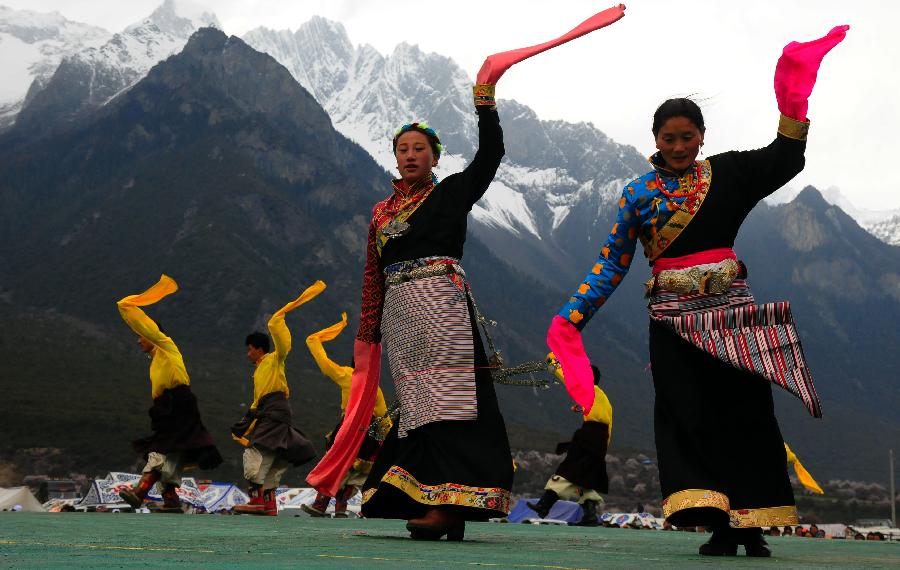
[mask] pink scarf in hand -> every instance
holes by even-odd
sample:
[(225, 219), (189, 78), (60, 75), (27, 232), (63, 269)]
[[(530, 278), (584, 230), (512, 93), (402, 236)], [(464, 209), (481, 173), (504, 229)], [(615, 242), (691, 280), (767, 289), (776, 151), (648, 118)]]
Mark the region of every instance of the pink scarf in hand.
[(331, 447), (326, 454), (307, 476), (307, 482), (320, 493), (332, 497), (336, 495), (344, 478), (354, 462), (370, 425), (380, 380), (381, 356), (381, 343), (374, 344), (356, 340), (354, 344), (354, 354), (355, 366), (351, 382), (351, 387), (344, 419)]
[(623, 17), (625, 8), (622, 3), (617, 6), (610, 8), (594, 15), (566, 34), (553, 40), (534, 46), (512, 50), (488, 56), (485, 60), (477, 76), (476, 84), (496, 84), (502, 75), (513, 65), (535, 55), (570, 41), (593, 31), (612, 24)]
[(808, 42), (792, 42), (785, 46), (782, 55), (777, 62), (774, 80), (775, 93), (779, 111), (786, 116), (799, 121), (807, 121), (808, 100), (816, 81), (818, 70), (825, 55), (834, 47), (844, 39), (850, 26), (843, 25), (835, 27), (824, 37)]

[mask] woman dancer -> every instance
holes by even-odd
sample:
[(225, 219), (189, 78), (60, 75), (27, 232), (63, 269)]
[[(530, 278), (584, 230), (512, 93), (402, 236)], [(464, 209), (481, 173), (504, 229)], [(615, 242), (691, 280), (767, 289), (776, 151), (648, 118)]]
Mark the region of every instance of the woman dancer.
[(354, 348), (355, 366), (348, 410), (334, 446), (308, 477), (310, 484), (325, 494), (333, 494), (357, 453), (371, 416), (380, 365), (382, 335), (387, 344), (391, 372), (401, 405), (400, 416), (387, 437), (363, 489), (363, 515), (369, 517), (406, 519), (412, 538), (462, 540), (465, 520), (480, 520), (508, 514), (513, 471), (508, 441), (479, 332), (468, 283), (461, 265), (468, 213), (489, 187), (505, 151), (494, 96), (495, 83), (512, 64), (611, 23), (623, 17), (623, 5), (595, 15), (564, 36), (541, 45), (489, 56), (479, 72), (474, 91), (479, 133), (479, 149), (466, 169), (439, 182), (432, 172), (444, 150), (435, 131), (423, 122), (409, 123), (397, 129), (392, 144), (401, 178), (393, 181), (393, 194), (375, 206), (369, 230), (360, 324)]
[(632, 261), (637, 239), (641, 240), (655, 276), (646, 285), (650, 303), (650, 350), (655, 391), (655, 430), (665, 518), (674, 526), (712, 526), (714, 536), (699, 549), (702, 555), (735, 555), (739, 544), (745, 545), (747, 556), (771, 556), (762, 535), (761, 526), (796, 524), (797, 516), (785, 461), (785, 448), (774, 413), (771, 389), (761, 376), (797, 392), (815, 417), (821, 413), (786, 302), (757, 307), (746, 283), (746, 268), (738, 262), (732, 249), (739, 226), (756, 203), (782, 186), (803, 169), (807, 130), (806, 107), (821, 59), (846, 33), (843, 25), (817, 41), (787, 46), (776, 68), (775, 87), (781, 117), (776, 139), (762, 150), (729, 152), (696, 161), (706, 133), (701, 110), (691, 99), (666, 100), (654, 114), (652, 130), (659, 151), (650, 158), (654, 170), (626, 185), (619, 204), (618, 217), (594, 267), (551, 324), (547, 342), (561, 362), (566, 379), (573, 378), (572, 396), (589, 411), (592, 398), (589, 367), (579, 332), (620, 283)]

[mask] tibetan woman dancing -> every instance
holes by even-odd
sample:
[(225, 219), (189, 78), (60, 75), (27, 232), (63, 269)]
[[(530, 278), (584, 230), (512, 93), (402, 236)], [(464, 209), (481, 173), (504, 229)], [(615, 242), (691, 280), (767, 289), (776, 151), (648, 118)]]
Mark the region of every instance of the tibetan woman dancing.
[(504, 154), (504, 141), (494, 100), (494, 86), (503, 72), (516, 62), (617, 20), (623, 15), (621, 6), (596, 15), (567, 35), (542, 45), (488, 57), (473, 90), (479, 129), (479, 147), (467, 168), (440, 181), (432, 172), (444, 150), (436, 132), (423, 122), (404, 124), (393, 137), (393, 148), (401, 178), (393, 181), (392, 195), (375, 205), (369, 230), (360, 324), (354, 348), (355, 367), (345, 420), (331, 449), (307, 480), (323, 494), (333, 494), (353, 461), (371, 418), (378, 381), (382, 338), (386, 344), (393, 381), (401, 405), (399, 420), (393, 425), (363, 487), (363, 516), (406, 519), (412, 538), (462, 540), (466, 520), (483, 520), (508, 514), (513, 471), (505, 425), (500, 413), (487, 357), (479, 335), (469, 285), (461, 265), (468, 213), (489, 187)]
[(815, 42), (787, 45), (775, 71), (775, 91), (781, 116), (776, 139), (764, 149), (726, 153), (696, 161), (706, 133), (700, 108), (690, 99), (669, 99), (655, 111), (652, 130), (659, 151), (650, 158), (654, 170), (627, 184), (620, 200), (618, 217), (594, 267), (551, 324), (547, 342), (561, 362), (566, 379), (575, 378), (578, 386), (570, 390), (580, 405), (591, 409), (591, 374), (579, 332), (622, 280), (631, 263), (638, 238), (654, 273), (646, 288), (650, 318), (649, 344), (655, 393), (655, 431), (664, 514), (673, 526), (711, 526), (713, 537), (700, 548), (700, 555), (735, 555), (739, 545), (744, 545), (748, 556), (771, 556), (759, 528), (797, 524), (797, 513), (786, 468), (785, 448), (774, 412), (770, 380), (801, 397), (812, 416), (822, 415), (787, 302), (756, 305), (746, 280), (746, 269), (732, 250), (740, 224), (758, 202), (789, 181), (804, 168), (807, 129), (807, 104), (821, 60), (845, 35), (847, 27), (841, 26)]

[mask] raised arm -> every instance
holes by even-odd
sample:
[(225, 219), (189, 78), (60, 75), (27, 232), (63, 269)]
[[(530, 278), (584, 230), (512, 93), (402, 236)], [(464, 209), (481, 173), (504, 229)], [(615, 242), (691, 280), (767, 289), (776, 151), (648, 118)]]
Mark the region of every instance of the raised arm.
[(493, 97), (494, 91), (494, 85), (478, 85), (474, 86), (476, 110), (478, 115), (479, 145), (474, 157), (460, 175), (464, 180), (466, 206), (470, 210), (474, 205), (485, 193), (494, 177), (502, 159), (505, 153), (502, 130)]
[(795, 120), (781, 114), (776, 138), (764, 148), (747, 151), (732, 151), (718, 156), (722, 159), (732, 161), (740, 175), (737, 179), (741, 184), (740, 197), (751, 207), (783, 186), (804, 169), (806, 140), (809, 123)]
[(157, 348), (167, 353), (180, 354), (172, 339), (162, 332), (156, 322), (147, 315), (140, 307), (154, 304), (178, 290), (177, 284), (170, 276), (162, 275), (157, 283), (141, 294), (127, 296), (116, 303), (119, 311), (126, 324), (138, 335), (150, 342)]
[(300, 306), (321, 293), (326, 287), (325, 283), (319, 280), (309, 287), (296, 299), (292, 301), (274, 313), (268, 323), (268, 328), (273, 341), (276, 357), (279, 361), (284, 361), (291, 350), (291, 334), (285, 322), (285, 315), (289, 312)]

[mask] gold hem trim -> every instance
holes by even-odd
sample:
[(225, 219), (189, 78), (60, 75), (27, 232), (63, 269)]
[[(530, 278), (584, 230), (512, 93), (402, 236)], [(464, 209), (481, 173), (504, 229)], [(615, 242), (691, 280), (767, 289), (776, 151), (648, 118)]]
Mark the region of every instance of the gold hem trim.
[[(403, 469), (395, 465), (391, 467), (381, 479), (379, 484), (384, 483), (395, 487), (415, 501), (426, 505), (441, 506), (446, 506), (450, 505), (499, 511), (508, 513), (510, 509), (510, 491), (500, 488), (488, 488), (472, 487), (454, 483), (445, 483), (437, 485), (426, 485), (419, 482), (413, 476)], [(377, 492), (377, 487), (364, 491), (362, 499), (363, 505)]]
[(733, 528), (746, 528), (780, 526), (799, 525), (799, 520), (796, 506), (780, 506), (778, 507), (773, 507), (750, 509), (738, 509), (729, 511), (730, 519), (730, 526)]
[(781, 113), (778, 126), (778, 132), (784, 136), (792, 139), (806, 141), (810, 124), (810, 121), (798, 121)]
[(691, 508), (716, 508), (721, 510), (726, 513), (730, 513), (730, 506), (728, 497), (724, 494), (717, 491), (702, 489), (688, 489), (671, 494), (663, 500), (662, 508), (664, 518), (668, 518), (680, 511)]
[(731, 509), (729, 498), (722, 492), (703, 489), (689, 489), (674, 493), (665, 498), (662, 505), (663, 516), (667, 519), (681, 511), (692, 508), (715, 508), (721, 510), (729, 515), (729, 523), (732, 528), (747, 528), (781, 526), (787, 526), (799, 524), (799, 520), (796, 505), (745, 509)]

